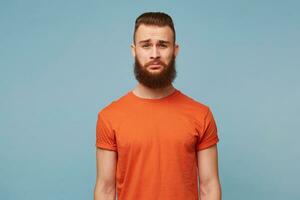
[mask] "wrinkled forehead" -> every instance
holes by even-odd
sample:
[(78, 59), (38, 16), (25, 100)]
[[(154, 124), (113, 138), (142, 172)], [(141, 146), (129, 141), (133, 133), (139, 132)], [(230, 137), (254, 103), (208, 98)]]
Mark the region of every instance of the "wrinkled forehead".
[(145, 25), (143, 24), (138, 27), (138, 28), (135, 35), (135, 42), (146, 41), (156, 42), (160, 41), (173, 42), (173, 33), (172, 29), (168, 26), (162, 26), (164, 27), (149, 25)]

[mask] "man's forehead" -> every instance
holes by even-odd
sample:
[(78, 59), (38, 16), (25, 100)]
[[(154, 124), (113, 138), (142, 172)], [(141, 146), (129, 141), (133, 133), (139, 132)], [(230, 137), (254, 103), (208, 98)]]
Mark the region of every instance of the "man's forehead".
[(143, 24), (139, 26), (136, 32), (136, 42), (145, 41), (152, 42), (150, 41), (167, 42), (171, 42), (173, 39), (173, 34), (172, 29), (168, 26), (162, 26), (164, 27), (149, 25), (145, 25)]

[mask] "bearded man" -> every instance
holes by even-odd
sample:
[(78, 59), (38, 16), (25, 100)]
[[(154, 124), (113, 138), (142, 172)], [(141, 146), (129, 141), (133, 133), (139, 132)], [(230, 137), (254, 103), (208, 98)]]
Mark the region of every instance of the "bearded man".
[(193, 99), (174, 87), (172, 83), (176, 77), (175, 60), (179, 50), (172, 18), (167, 14), (159, 12), (148, 12), (142, 14), (136, 19), (133, 40), (131, 50), (135, 60), (134, 67), (134, 74), (138, 84), (134, 88), (99, 111), (96, 127), (96, 151), (97, 175), (94, 193), (94, 200), (115, 200), (117, 195), (118, 200), (198, 200), (199, 196), (203, 200), (221, 200), (221, 185), (219, 180), (217, 144), (219, 140), (216, 123), (209, 107), (200, 102)]

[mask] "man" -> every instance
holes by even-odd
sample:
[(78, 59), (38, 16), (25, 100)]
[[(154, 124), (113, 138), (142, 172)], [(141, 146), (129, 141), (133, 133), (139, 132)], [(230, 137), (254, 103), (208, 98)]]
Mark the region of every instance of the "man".
[[(218, 172), (218, 162), (217, 143), (219, 139), (217, 133), (217, 128), (211, 111), (209, 107), (187, 96), (173, 86), (172, 83), (176, 76), (175, 59), (178, 53), (179, 47), (176, 41), (174, 25), (170, 16), (164, 13), (153, 12), (143, 14), (136, 19), (133, 41), (131, 48), (135, 60), (134, 73), (138, 83), (134, 89), (105, 107), (99, 112), (96, 129), (96, 142), (97, 178), (94, 193), (94, 200), (116, 200), (116, 193), (119, 200), (198, 200), (200, 195), (201, 200), (221, 200), (221, 189)], [(198, 193), (198, 177), (200, 186)]]

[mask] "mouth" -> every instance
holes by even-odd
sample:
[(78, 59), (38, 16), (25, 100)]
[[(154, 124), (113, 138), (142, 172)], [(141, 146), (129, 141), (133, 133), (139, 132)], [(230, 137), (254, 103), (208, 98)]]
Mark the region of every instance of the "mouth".
[(155, 62), (151, 63), (148, 67), (150, 69), (154, 69), (152, 70), (157, 69), (158, 69), (162, 67), (161, 63), (159, 62)]
[(147, 68), (151, 71), (160, 71), (162, 67), (162, 65), (156, 64), (152, 64), (154, 65), (151, 65)]
[(160, 68), (162, 66), (159, 64), (152, 64), (148, 66), (150, 67), (148, 68), (153, 69)]

